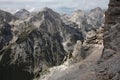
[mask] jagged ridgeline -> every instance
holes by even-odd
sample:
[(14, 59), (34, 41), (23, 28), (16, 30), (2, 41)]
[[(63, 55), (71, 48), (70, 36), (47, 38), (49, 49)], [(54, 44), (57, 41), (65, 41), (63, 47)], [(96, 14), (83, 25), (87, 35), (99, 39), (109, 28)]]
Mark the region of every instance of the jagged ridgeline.
[(78, 62), (83, 60), (87, 58), (95, 48), (94, 49), (94, 45), (98, 44), (102, 44), (102, 33), (101, 31), (103, 26), (104, 20), (104, 12), (101, 8), (97, 8), (93, 9), (88, 13), (86, 14), (84, 11), (80, 10), (75, 11), (71, 16), (63, 15), (61, 15), (58, 13), (49, 8), (44, 8), (44, 9), (40, 11), (37, 13), (31, 13), (28, 11), (24, 9), (19, 10), (19, 11), (14, 14), (12, 14), (2, 10), (0, 10), (0, 80), (32, 80), (40, 77), (45, 74), (49, 72), (49, 68), (56, 66), (62, 65), (64, 63), (68, 60), (72, 60), (72, 62)]
[(76, 37), (77, 40), (81, 40), (83, 41), (82, 33), (80, 32), (72, 33), (76, 31), (78, 31), (62, 22), (61, 17), (59, 14), (48, 8), (44, 8), (43, 10), (36, 14), (37, 15), (31, 16), (30, 14), (27, 10), (23, 9), (19, 11), (13, 15), (7, 12), (1, 10), (0, 13), (0, 20), (1, 18), (0, 25), (0, 80), (31, 80), (35, 77), (39, 77), (40, 75), (40, 73), (44, 73), (50, 67), (59, 65), (63, 63), (67, 58), (68, 53), (64, 50), (63, 44), (61, 43), (67, 39), (63, 39), (68, 35), (65, 36), (64, 34), (69, 34)]

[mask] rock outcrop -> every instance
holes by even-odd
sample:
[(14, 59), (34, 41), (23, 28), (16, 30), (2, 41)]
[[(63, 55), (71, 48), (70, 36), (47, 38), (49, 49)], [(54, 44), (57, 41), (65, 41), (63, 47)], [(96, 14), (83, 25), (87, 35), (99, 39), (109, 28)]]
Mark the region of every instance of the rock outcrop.
[[(62, 44), (63, 42), (67, 41), (68, 37), (70, 39), (71, 43), (75, 44), (77, 41), (78, 40), (83, 40), (82, 33), (77, 30), (73, 28), (69, 25), (64, 24), (60, 17), (60, 15), (49, 8), (44, 8), (44, 9), (34, 16), (32, 17), (27, 21), (23, 21), (17, 20), (19, 23), (16, 24), (16, 21), (9, 24), (7, 22), (3, 21), (0, 26), (0, 70), (0, 79), (3, 80), (31, 80), (40, 76), (42, 75), (40, 74), (46, 74), (43, 72), (47, 72), (50, 67), (59, 65), (63, 63), (67, 58), (68, 53), (64, 50), (64, 48)], [(21, 16), (24, 15), (24, 11), (23, 14), (20, 14)], [(17, 15), (19, 13), (18, 11)]]
[(93, 27), (94, 28), (98, 28), (105, 25), (102, 24), (104, 24), (104, 20), (105, 16), (104, 18), (104, 12), (101, 8), (97, 7), (97, 8), (91, 10), (87, 17), (87, 23)]
[[(25, 27), (30, 24), (24, 25), (23, 24), (24, 29), (19, 32), (17, 40), (11, 44), (8, 44), (9, 42), (10, 41), (12, 37), (10, 31), (10, 25), (3, 23), (5, 24), (1, 24), (1, 40), (0, 45), (2, 50), (1, 49), (0, 67), (0, 78), (3, 80), (30, 80), (35, 77), (40, 76), (40, 74), (43, 70), (44, 73), (44, 68), (50, 67), (53, 66), (60, 65), (63, 61), (66, 55), (67, 55), (62, 45), (62, 39), (59, 32), (58, 28), (60, 28), (61, 24), (54, 23), (55, 19), (60, 19), (59, 16), (55, 16), (58, 15), (58, 14), (52, 11), (51, 12), (47, 10), (39, 13), (37, 14), (40, 14), (40, 18), (41, 18), (41, 16), (44, 21), (38, 26), (36, 26), (32, 25), (36, 28), (32, 28), (32, 26)], [(2, 45), (5, 46), (3, 45), (7, 44), (6, 48), (2, 49)], [(21, 27), (21, 25), (18, 26)], [(38, 20), (41, 21), (43, 20)], [(59, 20), (58, 22), (60, 23)], [(16, 77), (13, 77), (14, 76)]]
[(105, 25), (104, 40), (103, 38), (104, 44), (104, 49), (103, 53), (101, 57), (100, 63), (98, 68), (98, 72), (97, 72), (100, 80), (120, 80), (120, 67), (119, 69), (120, 63), (120, 58), (119, 60), (120, 56), (120, 47), (119, 49), (120, 45), (119, 46), (120, 42), (120, 32), (119, 34), (120, 26), (120, 0), (110, 0), (109, 7), (106, 13), (105, 21)]
[(7, 22), (11, 22), (12, 20), (16, 20), (16, 19), (11, 13), (1, 10), (0, 11), (0, 22), (3, 21)]
[(10, 41), (11, 41), (13, 36), (12, 33), (11, 29), (11, 25), (9, 25), (9, 24), (5, 22), (1, 22), (0, 25), (0, 50), (4, 49), (2, 48), (4, 47), (8, 45), (9, 45)]
[[(66, 78), (65, 76), (66, 74), (64, 70), (63, 73), (65, 73), (61, 75), (61, 70), (60, 72), (58, 68), (53, 71), (58, 71), (52, 75), (50, 80), (67, 79), (71, 78), (70, 80), (74, 80), (70, 77), (76, 77), (75, 79), (82, 79), (84, 76), (82, 73), (83, 72), (87, 74), (87, 70), (91, 73), (92, 67), (96, 66), (96, 63), (101, 54), (103, 48), (102, 43), (102, 39), (103, 28), (98, 28), (97, 22), (95, 23), (88, 24), (87, 22), (87, 18), (84, 12), (80, 10), (76, 11), (71, 17), (63, 18), (61, 20), (61, 16), (56, 12), (49, 8), (44, 8), (44, 9), (37, 13), (31, 16), (30, 17), (30, 13), (27, 10), (23, 9), (19, 11), (13, 16), (12, 14), (2, 11), (0, 11), (0, 20), (1, 18), (0, 25), (0, 80), (33, 80), (37, 79), (43, 75), (50, 72), (50, 68), (55, 66), (59, 66), (60, 65), (65, 67), (64, 64), (68, 66), (75, 64), (77, 62), (81, 62), (80, 64), (73, 66), (73, 68), (68, 68), (67, 72), (71, 72), (70, 73)], [(100, 19), (104, 16), (100, 17), (98, 16), (102, 15), (101, 11), (95, 9), (91, 14), (96, 17), (94, 13), (98, 12), (97, 19)], [(111, 55), (115, 52), (114, 51), (113, 49), (110, 54)], [(71, 69), (73, 70), (75, 68), (76, 70), (72, 73)], [(75, 73), (79, 73), (81, 74), (80, 78), (78, 78), (79, 74)], [(81, 66), (85, 66), (84, 65), (88, 65), (83, 68), (81, 68)], [(109, 55), (109, 54), (105, 55), (103, 54), (105, 58), (105, 56)], [(95, 28), (92, 28), (94, 24)], [(107, 53), (110, 50), (106, 50)], [(71, 74), (76, 74), (72, 76), (71, 75)], [(82, 62), (82, 61), (86, 63), (84, 64)], [(103, 22), (99, 22), (101, 23), (100, 26)], [(90, 68), (89, 70), (89, 66), (91, 66)], [(82, 72), (79, 71), (82, 70)], [(79, 68), (80, 65), (80, 69)]]
[(83, 28), (84, 27), (83, 24), (84, 26), (83, 22), (84, 23), (86, 19), (86, 15), (85, 15), (84, 11), (80, 10), (78, 10), (74, 12), (70, 18), (70, 22), (71, 21), (79, 25), (79, 28)]
[(26, 19), (30, 16), (30, 12), (25, 9), (22, 9), (18, 11), (14, 14), (15, 17), (21, 20), (25, 20)]

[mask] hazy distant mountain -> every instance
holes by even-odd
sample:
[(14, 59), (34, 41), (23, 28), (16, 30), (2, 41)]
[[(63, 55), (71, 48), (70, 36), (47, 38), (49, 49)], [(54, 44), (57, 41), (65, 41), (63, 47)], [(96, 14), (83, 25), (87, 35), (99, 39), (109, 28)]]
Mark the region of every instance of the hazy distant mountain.
[(90, 25), (91, 25), (95, 28), (97, 28), (105, 25), (102, 24), (104, 24), (104, 20), (105, 16), (104, 17), (104, 12), (101, 8), (97, 7), (97, 8), (91, 10), (88, 15), (87, 19), (87, 23)]

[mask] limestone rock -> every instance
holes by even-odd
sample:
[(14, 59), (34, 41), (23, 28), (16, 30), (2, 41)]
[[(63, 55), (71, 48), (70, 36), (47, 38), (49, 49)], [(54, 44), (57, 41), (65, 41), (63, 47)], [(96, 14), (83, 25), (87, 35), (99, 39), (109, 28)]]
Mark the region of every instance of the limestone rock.
[(7, 22), (11, 22), (12, 20), (16, 20), (16, 19), (11, 13), (1, 10), (0, 11), (0, 23), (2, 21), (3, 23), (3, 21)]
[(30, 12), (24, 9), (22, 9), (18, 11), (14, 14), (16, 18), (21, 19), (19, 20), (24, 20), (28, 18), (30, 16)]
[[(120, 78), (119, 76), (120, 68), (119, 69), (120, 63), (119, 64), (120, 58), (119, 60), (120, 56), (120, 50), (119, 46), (120, 47), (119, 43), (120, 43), (119, 39), (120, 39), (119, 35), (120, 21), (119, 16), (120, 18), (120, 0), (110, 0), (109, 7), (106, 13), (105, 22), (105, 31), (103, 40), (104, 42), (104, 49), (103, 53), (101, 57), (102, 62), (99, 64), (98, 71), (97, 71), (99, 79), (102, 80), (119, 80)], [(104, 70), (101, 73), (101, 71), (103, 68)]]

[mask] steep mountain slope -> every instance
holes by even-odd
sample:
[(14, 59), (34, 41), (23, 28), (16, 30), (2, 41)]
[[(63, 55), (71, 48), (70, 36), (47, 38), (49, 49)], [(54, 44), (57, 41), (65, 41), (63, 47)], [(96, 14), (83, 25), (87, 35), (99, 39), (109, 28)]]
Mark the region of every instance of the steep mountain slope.
[(77, 29), (82, 32), (82, 33), (84, 37), (85, 38), (87, 34), (87, 32), (90, 32), (88, 31), (99, 29), (99, 28), (104, 26), (104, 21), (105, 17), (104, 14), (104, 10), (100, 9), (102, 8), (97, 7), (97, 8), (90, 10), (90, 12), (85, 12), (81, 10), (78, 10), (74, 12), (73, 13), (71, 16), (62, 16), (63, 21), (67, 24), (73, 25), (74, 28)]
[(26, 19), (30, 16), (30, 12), (24, 9), (22, 9), (18, 11), (14, 14), (15, 17), (21, 20), (25, 20)]
[[(12, 30), (11, 27), (9, 28), (10, 25), (4, 21), (4, 24), (1, 24), (1, 29), (2, 35), (0, 36), (1, 40), (0, 44), (3, 44), (1, 45), (0, 56), (0, 79), (3, 80), (31, 80), (34, 78), (41, 76), (41, 74), (45, 74), (45, 72), (47, 72), (49, 67), (56, 66), (62, 64), (67, 58), (68, 53), (64, 50), (64, 48), (62, 44), (65, 39), (66, 41), (65, 37), (69, 34), (70, 38), (74, 41), (76, 42), (78, 40), (83, 40), (81, 32), (79, 32), (73, 28), (69, 25), (64, 24), (60, 18), (60, 15), (52, 10), (48, 8), (46, 8), (31, 18), (27, 21), (23, 21), (16, 24), (16, 21), (11, 23), (12, 26), (13, 24)], [(16, 38), (17, 39), (13, 40), (15, 37), (16, 35)], [(4, 41), (5, 43), (6, 44), (1, 43)], [(10, 32), (9, 34), (6, 33)], [(12, 36), (13, 34), (14, 36), (14, 37)], [(7, 36), (7, 40), (6, 38)]]
[[(87, 40), (84, 42), (83, 43), (81, 46), (80, 41), (77, 41), (77, 47), (75, 46), (76, 49), (74, 50), (76, 50), (75, 53), (72, 54), (77, 56), (78, 57), (73, 56), (73, 63), (71, 60), (72, 58), (65, 62), (60, 66), (55, 67), (51, 68), (50, 67), (50, 72), (49, 72), (45, 75), (40, 78), (39, 80), (98, 80), (95, 73), (97, 71), (95, 71), (98, 65), (97, 64), (97, 63), (100, 58), (102, 54), (103, 48), (104, 48), (102, 43), (102, 39), (103, 39), (101, 35), (103, 34), (103, 31), (101, 30), (99, 30), (99, 34), (98, 32), (96, 36), (98, 37), (95, 39), (93, 39), (89, 40), (89, 38), (87, 42)], [(77, 60), (78, 60), (77, 64), (76, 62), (75, 64), (74, 57), (76, 61)]]
[[(38, 72), (44, 71), (45, 66), (47, 67), (45, 68), (61, 64), (63, 62), (65, 55), (66, 57), (66, 52), (65, 52), (61, 43), (62, 43), (61, 37), (58, 30), (56, 29), (60, 26), (59, 24), (57, 28), (57, 23), (56, 25), (48, 26), (51, 24), (55, 24), (52, 22), (48, 22), (54, 20), (56, 16), (58, 14), (52, 11), (51, 12), (47, 11), (51, 14), (46, 15), (48, 14), (44, 13), (44, 11), (42, 12), (40, 12), (41, 16), (50, 16), (42, 18), (47, 21), (45, 22), (49, 24), (44, 24), (44, 22), (38, 27), (34, 26), (35, 25), (25, 28), (27, 29), (22, 31), (18, 34), (18, 39), (14, 42), (10, 44), (4, 49), (1, 50), (0, 70), (0, 76), (2, 80), (21, 80), (30, 80), (34, 75), (39, 76)], [(48, 31), (47, 31), (40, 29), (42, 27), (46, 27)], [(36, 27), (32, 29), (31, 27), (34, 27), (32, 26)], [(53, 19), (51, 20), (51, 15)], [(13, 77), (13, 75), (15, 76), (17, 77)], [(58, 17), (57, 17), (58, 19), (60, 18)], [(24, 27), (26, 26), (25, 24)], [(29, 27), (29, 30), (27, 30), (28, 29)], [(4, 75), (7, 74), (9, 75)], [(55, 14), (52, 14), (53, 13)], [(3, 26), (4, 28), (4, 25)], [(54, 31), (51, 31), (52, 30)]]
[[(97, 60), (99, 59), (102, 52), (103, 47), (102, 43), (103, 37), (103, 28), (98, 28), (92, 29), (93, 25), (98, 27), (97, 23), (92, 23), (92, 21), (90, 26), (87, 22), (86, 23), (87, 18), (84, 12), (80, 10), (76, 11), (71, 17), (65, 19), (68, 21), (66, 21), (62, 20), (60, 15), (56, 12), (49, 8), (44, 8), (44, 9), (37, 13), (31, 16), (30, 17), (30, 13), (27, 10), (23, 9), (17, 12), (15, 15), (16, 18), (14, 20), (14, 16), (9, 13), (2, 11), (0, 11), (0, 19), (1, 17), (0, 26), (0, 80), (35, 80), (40, 78), (41, 79), (46, 74), (46, 80), (65, 80), (63, 79), (77, 80), (85, 78), (85, 80), (87, 80), (90, 76), (90, 79), (96, 79), (95, 74), (93, 74), (96, 67)], [(97, 15), (94, 12), (96, 13), (96, 9), (95, 11), (93, 10), (92, 14), (94, 14), (93, 17)], [(101, 21), (101, 16), (100, 18), (98, 17), (102, 14), (98, 14), (97, 16), (98, 21), (100, 19)], [(102, 22), (100, 22), (101, 26)], [(91, 76), (92, 74), (93, 78)], [(53, 67), (56, 66), (58, 67)]]
[(86, 18), (86, 16), (84, 12), (85, 11), (79, 10), (78, 10), (74, 12), (73, 13), (70, 18), (70, 22), (71, 21), (78, 24), (79, 25), (81, 25), (78, 27), (82, 28), (83, 26), (83, 22), (85, 22)]
[(0, 22), (3, 21), (9, 22), (16, 19), (13, 15), (8, 12), (1, 10), (0, 11)]
[(0, 25), (0, 50), (2, 50), (4, 46), (9, 45), (10, 41), (11, 41), (13, 36), (12, 33), (11, 29), (11, 25), (9, 25), (9, 24), (5, 22), (1, 22)]
[(99, 61), (100, 56), (102, 53), (103, 46), (99, 45), (96, 45), (94, 49), (94, 50), (91, 55), (84, 60), (79, 63), (76, 64), (70, 67), (65, 69), (65, 70), (52, 73), (48, 79), (42, 79), (45, 80), (97, 80), (94, 69), (96, 67), (96, 63), (98, 59)]
[(120, 80), (120, 52), (119, 54), (120, 50), (120, 36), (119, 32), (120, 28), (120, 0), (110, 0), (109, 7), (109, 8), (106, 13), (105, 24), (104, 40), (104, 45), (105, 47), (103, 53), (101, 57), (101, 61), (103, 62), (100, 62), (97, 72), (100, 80)]
[(91, 10), (89, 14), (88, 15), (87, 19), (87, 23), (93, 27), (93, 28), (97, 28), (105, 25), (103, 25), (104, 23), (104, 12), (101, 8), (97, 7), (97, 8)]
[(49, 8), (44, 8), (42, 12), (40, 12), (35, 16), (31, 18), (29, 23), (31, 23), (35, 25), (36, 27), (40, 27), (37, 29), (41, 29), (41, 30), (50, 32), (51, 34), (58, 33), (61, 37), (61, 41), (62, 39), (63, 44), (69, 42), (70, 42), (71, 45), (74, 45), (75, 44), (77, 40), (82, 40), (83, 42), (83, 37), (81, 32), (78, 30), (73, 28), (73, 25), (63, 23), (63, 22), (60, 17), (60, 15)]

